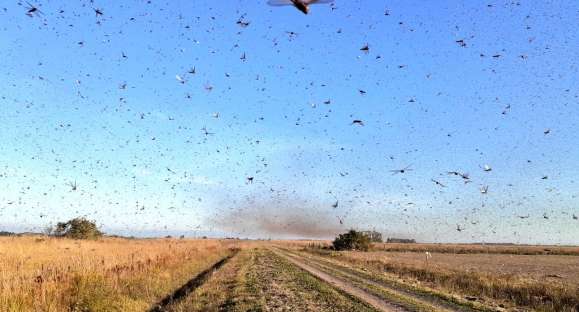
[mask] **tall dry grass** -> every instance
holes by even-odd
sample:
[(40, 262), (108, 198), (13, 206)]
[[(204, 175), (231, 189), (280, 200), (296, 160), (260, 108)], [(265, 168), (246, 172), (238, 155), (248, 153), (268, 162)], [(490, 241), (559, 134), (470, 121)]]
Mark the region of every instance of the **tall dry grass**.
[(373, 243), (373, 250), (397, 252), (434, 252), (441, 253), (464, 254), (478, 254), (482, 253), (495, 254), (532, 255), (570, 255), (579, 256), (579, 247), (573, 246), (547, 246), (495, 244), (419, 244), (385, 243)]
[(0, 311), (143, 311), (201, 271), (228, 254), (235, 241), (158, 239), (152, 240), (133, 240), (114, 238), (109, 238), (93, 241), (85, 241), (40, 237), (0, 237)]
[(542, 281), (531, 281), (516, 275), (499, 275), (486, 272), (479, 272), (445, 269), (437, 266), (415, 265), (390, 261), (386, 259), (376, 259), (363, 252), (337, 252), (319, 248), (305, 248), (308, 252), (338, 260), (360, 268), (371, 269), (381, 272), (388, 272), (403, 278), (422, 282), (432, 288), (448, 292), (498, 301), (510, 304), (520, 308), (531, 309), (537, 311), (563, 311), (574, 312), (579, 311), (579, 288), (575, 286), (554, 284)]

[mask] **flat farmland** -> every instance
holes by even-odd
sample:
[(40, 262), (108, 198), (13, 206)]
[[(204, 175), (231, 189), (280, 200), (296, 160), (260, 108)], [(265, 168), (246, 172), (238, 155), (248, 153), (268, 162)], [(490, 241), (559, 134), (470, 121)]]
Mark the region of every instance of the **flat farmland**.
[[(469, 245), (462, 246), (460, 253), (451, 253), (447, 251), (456, 247), (452, 245), (435, 245), (445, 252), (426, 252), (418, 251), (415, 245), (409, 243), (407, 252), (375, 251), (366, 252), (350, 251), (335, 252), (322, 248), (305, 248), (306, 253), (352, 268), (366, 272), (370, 272), (375, 276), (386, 276), (404, 284), (409, 284), (424, 291), (464, 298), (473, 302), (482, 302), (496, 309), (527, 309), (543, 311), (577, 311), (579, 307), (579, 256), (571, 255), (558, 255), (557, 247), (548, 247), (556, 252), (550, 255), (525, 255), (530, 246), (509, 247), (510, 252), (481, 253), (475, 244), (473, 253), (468, 253)], [(394, 248), (400, 251), (405, 246), (399, 245)], [(532, 246), (538, 250), (544, 247)], [(381, 244), (373, 248), (380, 249)]]
[(302, 241), (279, 241), (103, 238), (95, 240), (77, 240), (31, 236), (0, 238), (0, 312), (41, 311), (145, 311), (150, 312), (171, 311), (175, 312), (196, 311), (531, 311), (575, 311), (579, 308), (578, 257), (570, 255), (527, 255), (495, 253), (432, 253), (427, 263), (425, 253), (416, 251), (409, 244), (409, 252), (369, 251), (335, 251), (320, 247), (328, 242)]
[(229, 241), (206, 240), (142, 239), (136, 240), (111, 238), (96, 240), (76, 240), (39, 237), (9, 237), (0, 239), (0, 311), (143, 311), (204, 269), (228, 254), (236, 247)]
[(467, 254), (432, 253), (427, 262), (425, 253), (411, 252), (369, 252), (361, 254), (353, 252), (344, 252), (345, 258), (362, 259), (372, 261), (379, 261), (417, 267), (427, 267), (468, 272), (487, 273), (505, 277), (514, 276), (535, 281), (543, 281), (547, 280), (556, 283), (579, 286), (579, 256), (541, 255), (488, 254), (483, 253)]
[(579, 256), (579, 247), (573, 246), (553, 246), (543, 245), (539, 246), (529, 245), (499, 244), (435, 244), (413, 243), (409, 244), (397, 243), (376, 243), (373, 247), (378, 250), (394, 252), (398, 251), (405, 252), (429, 252), (457, 254), (504, 254), (527, 255), (570, 255)]

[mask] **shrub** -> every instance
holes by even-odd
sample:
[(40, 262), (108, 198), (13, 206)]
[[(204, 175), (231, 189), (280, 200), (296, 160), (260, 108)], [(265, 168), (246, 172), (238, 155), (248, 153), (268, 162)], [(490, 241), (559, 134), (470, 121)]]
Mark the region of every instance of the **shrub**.
[(77, 239), (95, 239), (101, 237), (103, 234), (98, 228), (95, 222), (88, 220), (84, 218), (75, 218), (65, 222), (59, 222), (56, 226), (52, 232), (54, 236), (64, 237), (68, 238)]
[(333, 248), (336, 250), (351, 250), (368, 251), (370, 244), (370, 240), (368, 236), (360, 232), (356, 231), (352, 229), (348, 232), (343, 234), (338, 235), (333, 242)]
[(15, 236), (15, 233), (6, 231), (0, 231), (0, 236)]

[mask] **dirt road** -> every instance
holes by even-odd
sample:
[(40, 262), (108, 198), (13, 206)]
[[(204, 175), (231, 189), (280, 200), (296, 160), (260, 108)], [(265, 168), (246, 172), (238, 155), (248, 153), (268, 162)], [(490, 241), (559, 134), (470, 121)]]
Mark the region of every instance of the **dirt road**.
[(322, 312), (326, 311), (343, 312), (374, 312), (378, 310), (367, 303), (315, 277), (291, 262), (282, 256), (276, 255), (273, 251), (262, 248), (243, 250), (212, 275), (206, 282), (182, 300), (167, 307), (166, 311), (170, 312), (209, 311), (270, 311), (274, 312), (291, 311), (303, 311)]
[(207, 281), (181, 301), (168, 305), (164, 311), (178, 312), (191, 311), (358, 311), (389, 311), (394, 312), (411, 311), (491, 311), (488, 309), (469, 306), (447, 298), (441, 298), (429, 293), (421, 293), (401, 284), (384, 279), (379, 276), (318, 256), (295, 250), (268, 247), (243, 250), (211, 275)]
[(290, 256), (281, 252), (276, 252), (276, 254), (284, 258), (292, 263), (323, 281), (349, 294), (354, 296), (370, 305), (379, 311), (389, 312), (398, 311), (409, 311), (401, 306), (396, 305), (370, 293), (361, 288), (357, 287), (346, 281), (335, 277), (311, 266), (305, 263), (304, 260), (297, 257)]
[(326, 259), (309, 254), (275, 248), (276, 255), (284, 258), (322, 280), (331, 284), (345, 292), (350, 294), (371, 305), (375, 308), (382, 311), (490, 311), (491, 309), (466, 302), (460, 302), (451, 297), (440, 297), (430, 293), (420, 292), (406, 285), (371, 274), (367, 272), (355, 269), (338, 262), (333, 262)]

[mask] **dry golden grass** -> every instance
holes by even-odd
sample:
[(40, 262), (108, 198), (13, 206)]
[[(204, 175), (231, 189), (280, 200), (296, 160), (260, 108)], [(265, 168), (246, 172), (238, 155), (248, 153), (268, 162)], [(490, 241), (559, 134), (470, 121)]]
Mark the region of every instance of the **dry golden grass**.
[(429, 266), (434, 268), (459, 271), (485, 273), (508, 277), (512, 276), (532, 282), (548, 282), (553, 284), (579, 287), (579, 256), (541, 255), (484, 254), (463, 254), (431, 253), (432, 257), (426, 262), (425, 253), (409, 252), (369, 252), (362, 255), (345, 251), (344, 255), (358, 257), (362, 256), (366, 260), (376, 260), (419, 267)]
[(229, 249), (239, 244), (235, 241), (155, 239), (147, 240), (134, 240), (109, 238), (93, 241), (85, 241), (40, 237), (0, 237), (0, 311), (143, 311), (194, 276), (229, 253)]
[(536, 255), (572, 255), (579, 256), (579, 247), (573, 246), (543, 246), (523, 245), (479, 244), (413, 244), (391, 243), (373, 243), (373, 250), (379, 250), (397, 252), (432, 252), (458, 254), (481, 254), (485, 253), (492, 254)]
[[(251, 249), (255, 247), (276, 245), (294, 249), (301, 249), (314, 245), (326, 244), (330, 242), (290, 241), (188, 240), (166, 239), (134, 240), (115, 238), (87, 241), (28, 236), (30, 237), (0, 237), (0, 312), (37, 311), (144, 311), (201, 272), (229, 254), (233, 248)], [(452, 245), (417, 244), (378, 244), (377, 249), (389, 248), (406, 252), (333, 252), (315, 248), (309, 251), (338, 260), (349, 265), (371, 269), (381, 272), (387, 271), (413, 283), (419, 282), (423, 285), (442, 292), (481, 298), (507, 305), (546, 311), (579, 311), (579, 256), (557, 254), (573, 254), (578, 248), (566, 247)], [(426, 265), (424, 251), (429, 251), (434, 255)], [(238, 276), (232, 271), (229, 277), (238, 282)], [(539, 255), (549, 249), (549, 255)]]
[[(397, 252), (335, 252), (311, 247), (308, 251), (327, 257), (333, 258), (357, 267), (395, 274), (399, 277), (412, 283), (419, 282), (431, 288), (464, 296), (472, 296), (513, 306), (542, 311), (579, 311), (579, 281), (575, 280), (579, 263), (579, 256), (535, 256), (495, 254), (453, 254), (433, 253), (427, 264), (425, 254), (414, 252), (403, 253)], [(548, 278), (547, 275), (560, 276), (556, 278)]]

